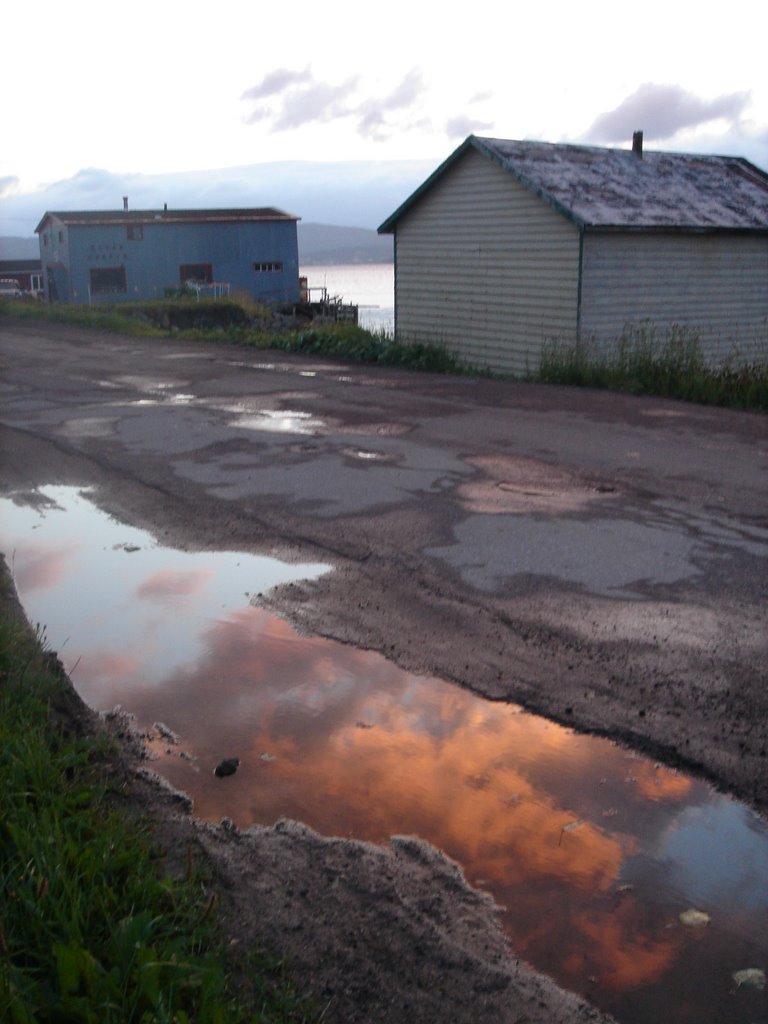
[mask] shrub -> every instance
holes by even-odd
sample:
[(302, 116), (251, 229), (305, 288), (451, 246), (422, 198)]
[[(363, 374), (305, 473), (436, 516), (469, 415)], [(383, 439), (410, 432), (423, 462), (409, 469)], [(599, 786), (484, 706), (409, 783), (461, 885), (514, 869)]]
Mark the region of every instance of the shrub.
[(732, 358), (714, 366), (704, 359), (697, 334), (685, 327), (673, 326), (661, 337), (651, 324), (626, 329), (614, 347), (581, 341), (571, 346), (556, 342), (545, 346), (535, 379), (546, 383), (569, 384), (682, 399), (701, 403), (757, 410), (768, 410), (768, 358), (748, 364), (738, 363)]

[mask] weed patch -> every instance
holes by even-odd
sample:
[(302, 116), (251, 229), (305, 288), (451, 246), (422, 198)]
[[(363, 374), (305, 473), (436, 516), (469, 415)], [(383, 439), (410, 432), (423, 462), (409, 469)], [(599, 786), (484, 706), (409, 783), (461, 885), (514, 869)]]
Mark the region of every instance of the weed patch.
[(656, 395), (707, 404), (768, 412), (768, 358), (747, 365), (728, 359), (717, 367), (705, 362), (697, 335), (682, 328), (672, 328), (662, 337), (654, 329), (642, 327), (625, 332), (613, 348), (595, 346), (589, 343), (570, 345), (553, 343), (545, 347), (535, 379), (540, 382), (608, 389), (642, 395)]
[(106, 740), (73, 729), (74, 718), (61, 712), (74, 699), (56, 658), (46, 653), (21, 621), (4, 614), (0, 627), (0, 1017), (11, 1024), (62, 1021), (125, 1024), (251, 1021), (307, 1021), (307, 1013), (280, 976), (279, 964), (253, 955), (247, 970), (251, 995), (246, 1008), (226, 969), (227, 956), (219, 941), (207, 880), (194, 874), (183, 880), (170, 880), (161, 869), (162, 860), (143, 831), (114, 808), (109, 787), (117, 785)]
[(443, 346), (399, 343), (384, 332), (372, 332), (362, 328), (348, 325), (338, 325), (333, 327), (314, 328), (271, 338), (272, 346), (288, 351), (334, 356), (356, 363), (370, 363), (431, 372), (454, 373), (467, 372)]
[(232, 299), (208, 299), (170, 298), (147, 303), (124, 303), (112, 308), (59, 305), (45, 306), (38, 303), (0, 302), (0, 315), (85, 326), (112, 332), (153, 337), (175, 336), (182, 339), (235, 344), (334, 357), (357, 363), (368, 363), (441, 373), (476, 373), (473, 369), (462, 364), (441, 345), (401, 344), (384, 332), (376, 332), (348, 324), (326, 324), (301, 328), (287, 327), (260, 304)]

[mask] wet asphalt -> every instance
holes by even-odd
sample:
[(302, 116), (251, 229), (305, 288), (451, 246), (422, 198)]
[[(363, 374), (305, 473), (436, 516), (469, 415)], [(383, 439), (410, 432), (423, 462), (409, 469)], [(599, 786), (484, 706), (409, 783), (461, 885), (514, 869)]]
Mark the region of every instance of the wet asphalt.
[(768, 794), (764, 777), (766, 700), (768, 552), (768, 429), (762, 416), (668, 401), (495, 380), (417, 374), (210, 344), (115, 337), (78, 329), (4, 322), (2, 334), (2, 488), (4, 495), (55, 482), (97, 487), (104, 507), (185, 546), (288, 550), (292, 557), (329, 560), (337, 566), (336, 579), (277, 596), (279, 609), (316, 631), (383, 651), (407, 667), (433, 671), (492, 696), (510, 698), (574, 725), (606, 732), (702, 771), (764, 809)]

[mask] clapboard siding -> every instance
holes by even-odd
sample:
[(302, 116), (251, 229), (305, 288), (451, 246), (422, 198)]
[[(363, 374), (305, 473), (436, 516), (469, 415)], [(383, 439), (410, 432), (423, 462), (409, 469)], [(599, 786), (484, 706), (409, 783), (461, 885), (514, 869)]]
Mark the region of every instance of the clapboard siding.
[(542, 346), (547, 340), (575, 341), (577, 326), (579, 255), (579, 230), (481, 154), (469, 150), (443, 179), (438, 180), (398, 222), (396, 230), (396, 329), (399, 340), (443, 344), (466, 362), (500, 372), (522, 374), (536, 369)]
[(768, 351), (768, 237), (764, 234), (751, 236), (731, 232), (674, 234), (654, 232), (613, 234), (587, 231), (584, 239), (582, 296), (580, 334), (583, 339), (593, 339), (602, 346), (615, 340), (629, 327), (650, 325), (662, 338), (673, 324), (698, 334), (703, 355), (713, 363), (734, 355), (742, 362), (765, 356)]

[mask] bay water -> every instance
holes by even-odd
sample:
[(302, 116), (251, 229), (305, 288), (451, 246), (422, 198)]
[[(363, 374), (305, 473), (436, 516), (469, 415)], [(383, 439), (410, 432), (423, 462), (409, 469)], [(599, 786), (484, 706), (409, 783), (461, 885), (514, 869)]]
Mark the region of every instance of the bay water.
[(390, 263), (378, 264), (307, 265), (301, 267), (301, 275), (306, 276), (309, 289), (326, 287), (329, 297), (340, 297), (346, 304), (358, 305), (359, 325), (372, 330), (381, 330), (394, 334), (394, 265)]

